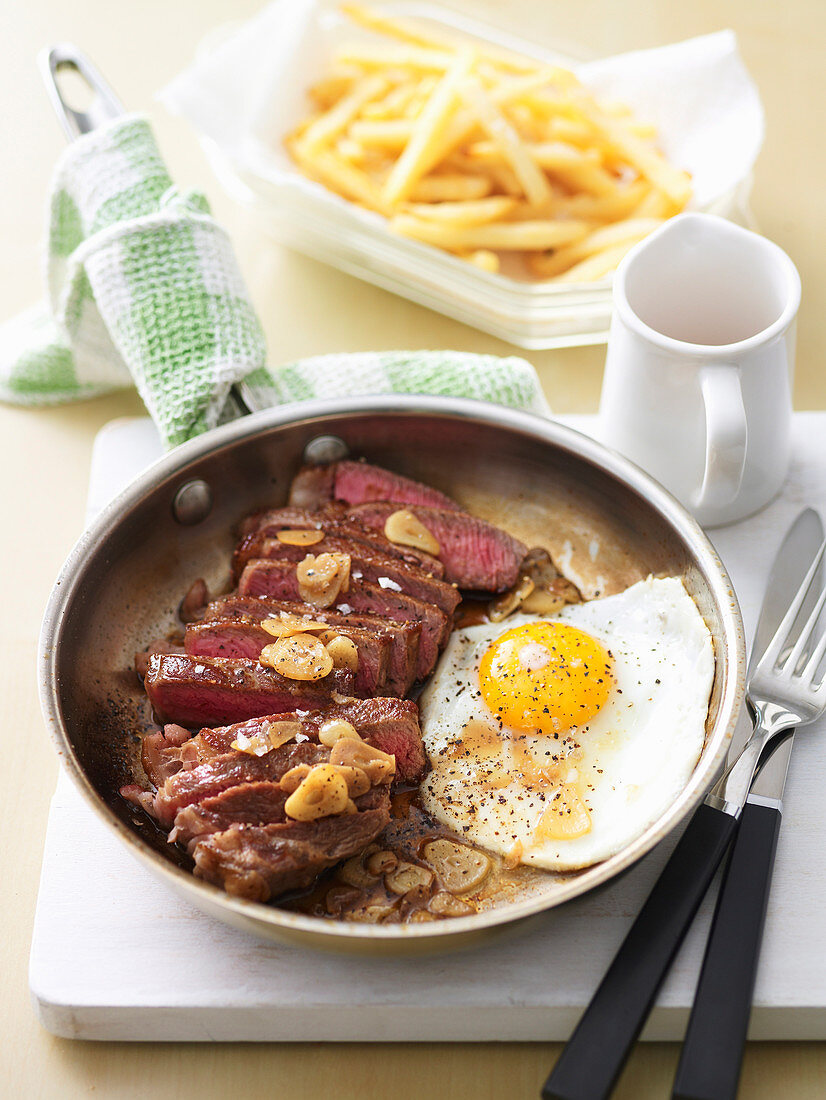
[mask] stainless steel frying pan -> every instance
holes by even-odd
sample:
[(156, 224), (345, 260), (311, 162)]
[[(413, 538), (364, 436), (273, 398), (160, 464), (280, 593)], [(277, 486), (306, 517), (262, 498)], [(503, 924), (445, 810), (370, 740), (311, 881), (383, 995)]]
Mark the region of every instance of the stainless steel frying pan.
[[(363, 398), (284, 406), (248, 416), (183, 445), (148, 469), (99, 516), (73, 550), (54, 588), (44, 619), (39, 654), (43, 711), (64, 765), (92, 808), (140, 861), (186, 898), (213, 916), (265, 936), (300, 940), (313, 945), (362, 950), (447, 949), (542, 912), (604, 884), (638, 860), (683, 819), (699, 801), (726, 753), (743, 693), (744, 645), (740, 614), (729, 578), (699, 526), (665, 490), (632, 464), (580, 434), (542, 418), (476, 402), (416, 396)], [(195, 577), (204, 576), (214, 592), (228, 582), (233, 525), (251, 508), (284, 502), (291, 477), (309, 452), (317, 456), (333, 447), (437, 486), (477, 514), (501, 524), (528, 543), (544, 545), (570, 561), (586, 588), (618, 589), (648, 574), (681, 576), (714, 635), (716, 670), (703, 753), (682, 796), (636, 841), (607, 861), (577, 873), (547, 876), (524, 893), (471, 916), (428, 923), (377, 926), (326, 920), (234, 898), (192, 876), (162, 834), (117, 795), (121, 784), (143, 780), (139, 759), (140, 734), (151, 726), (148, 704), (132, 669), (134, 653), (171, 627), (180, 598)]]

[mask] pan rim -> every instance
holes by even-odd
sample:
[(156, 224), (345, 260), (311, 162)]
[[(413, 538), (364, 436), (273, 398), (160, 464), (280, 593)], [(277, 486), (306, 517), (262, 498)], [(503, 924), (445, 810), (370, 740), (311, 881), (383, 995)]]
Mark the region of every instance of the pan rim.
[[(684, 820), (701, 799), (728, 748), (738, 720), (745, 689), (745, 639), (739, 605), (727, 572), (703, 529), (668, 491), (632, 462), (575, 429), (539, 415), (481, 401), (418, 395), (377, 395), (354, 398), (322, 399), (276, 406), (215, 428), (156, 460), (100, 511), (72, 548), (53, 586), (43, 619), (38, 648), (38, 677), (42, 710), (53, 744), (73, 783), (99, 818), (119, 835), (135, 858), (164, 877), (175, 890), (243, 921), (247, 927), (266, 925), (275, 935), (279, 929), (335, 941), (371, 941), (400, 944), (414, 940), (429, 941), (437, 948), (441, 941), (511, 924), (551, 910), (608, 882), (632, 866)], [(411, 924), (374, 925), (328, 920), (236, 898), (167, 861), (126, 826), (93, 787), (75, 753), (61, 714), (57, 662), (66, 609), (83, 577), (86, 552), (101, 541), (122, 515), (170, 477), (182, 473), (188, 465), (268, 429), (364, 415), (420, 415), (479, 421), (547, 443), (596, 466), (643, 497), (684, 543), (704, 576), (722, 619), (721, 645), (726, 664), (718, 711), (704, 754), (685, 788), (664, 814), (630, 844), (610, 858), (575, 874), (549, 897), (531, 897), (446, 921)]]

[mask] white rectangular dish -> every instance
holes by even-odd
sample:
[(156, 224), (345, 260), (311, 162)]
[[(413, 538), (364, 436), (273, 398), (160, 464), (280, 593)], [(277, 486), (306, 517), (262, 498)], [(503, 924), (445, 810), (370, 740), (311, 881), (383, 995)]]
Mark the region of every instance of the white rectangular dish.
[[(377, 39), (319, 0), (276, 0), (257, 17), (219, 42), (210, 39), (196, 63), (161, 93), (166, 106), (190, 119), (200, 134), (217, 176), (232, 195), (259, 214), (264, 230), (280, 242), (353, 275), (524, 348), (538, 349), (605, 341), (610, 317), (611, 278), (576, 285), (529, 281), (512, 268), (499, 274), (484, 271), (451, 254), (392, 232), (383, 217), (346, 200), (301, 174), (283, 147), (283, 139), (307, 112), (306, 89), (325, 72), (332, 48), (345, 32), (348, 40)], [(697, 197), (692, 206), (747, 224), (751, 167), (762, 140), (763, 122), (759, 99), (737, 53), (735, 36), (728, 31), (664, 48), (582, 65), (582, 52), (567, 45), (551, 51), (438, 7), (414, 3), (384, 5), (392, 14), (418, 17), (427, 24), (511, 49), (547, 63), (566, 64), (601, 95), (626, 101), (641, 117), (656, 124), (669, 158), (692, 171)], [(685, 95), (693, 75), (697, 94)]]

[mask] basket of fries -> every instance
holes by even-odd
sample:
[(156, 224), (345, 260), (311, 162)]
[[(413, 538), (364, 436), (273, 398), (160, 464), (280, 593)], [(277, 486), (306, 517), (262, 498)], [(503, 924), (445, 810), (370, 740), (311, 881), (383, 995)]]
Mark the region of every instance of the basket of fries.
[[(545, 51), (432, 6), (401, 4), (378, 8), (349, 3), (334, 9), (314, 0), (278, 1), (202, 58), (164, 92), (167, 105), (189, 117), (202, 132), (215, 169), (232, 192), (262, 213), (269, 229), (282, 243), (522, 347), (539, 348), (598, 342), (608, 333), (611, 275), (626, 252), (665, 220), (687, 208), (704, 209), (747, 223), (750, 170), (762, 139), (762, 110), (729, 32), (605, 62), (581, 63), (567, 50)], [(704, 93), (698, 97), (684, 82), (693, 65), (702, 76)], [(222, 100), (217, 120), (203, 111), (204, 89), (213, 108), (220, 80)], [(717, 77), (727, 89), (717, 111), (707, 85)], [(235, 67), (246, 93), (227, 93), (229, 72)], [(653, 93), (658, 73), (663, 92)]]

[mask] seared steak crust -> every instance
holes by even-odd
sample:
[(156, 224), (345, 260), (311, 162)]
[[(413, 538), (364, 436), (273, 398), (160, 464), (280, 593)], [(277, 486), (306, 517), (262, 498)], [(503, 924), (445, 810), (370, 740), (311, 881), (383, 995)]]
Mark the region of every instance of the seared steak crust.
[[(422, 679), (430, 673), (435, 665), (440, 648), (446, 643), (451, 627), (451, 621), (446, 614), (434, 605), (417, 599), (404, 593), (398, 593), (361, 581), (351, 579), (347, 593), (340, 595), (335, 604), (336, 609), (370, 614), (401, 621), (414, 621), (422, 624), (417, 666), (417, 678)], [(265, 596), (295, 601), (300, 595), (295, 563), (257, 559), (247, 563), (238, 585), (238, 594), (252, 596)]]
[(388, 694), (405, 696), (415, 681), (421, 624), (417, 622), (399, 622), (374, 615), (351, 613), (345, 615), (334, 609), (316, 609), (310, 605), (290, 600), (281, 600), (252, 596), (231, 596), (212, 602), (206, 609), (203, 622), (224, 619), (249, 619), (255, 621), (285, 613), (307, 617), (326, 623), (343, 633), (351, 626), (370, 631), (389, 637), (391, 648), (386, 688)]
[(405, 592), (417, 598), (434, 604), (447, 614), (452, 615), (461, 598), (456, 586), (430, 576), (419, 567), (408, 564), (372, 548), (349, 539), (332, 535), (309, 547), (290, 545), (273, 538), (259, 539), (257, 559), (301, 562), (309, 552), (315, 555), (331, 552), (350, 555), (351, 563), (351, 576), (392, 590)]
[(242, 784), (268, 781), (277, 783), (286, 772), (298, 764), (305, 763), (311, 766), (329, 759), (329, 750), (318, 744), (308, 741), (300, 744), (291, 743), (261, 756), (230, 750), (214, 757), (190, 770), (183, 770), (166, 780), (155, 796), (152, 813), (162, 825), (170, 826), (181, 809), (219, 795), (224, 791)]
[(156, 655), (151, 658), (144, 684), (153, 708), (159, 719), (190, 727), (226, 724), (261, 715), (296, 709), (318, 709), (333, 701), (334, 694), (353, 695), (353, 672), (337, 668), (322, 679), (311, 682), (291, 680), (255, 661), (240, 659), (196, 657), (188, 655)]
[[(504, 591), (516, 582), (521, 563), (527, 552), (527, 547), (506, 532), (465, 512), (419, 506), (408, 508), (435, 537), (440, 547), (439, 557), (445, 568), (445, 579), (464, 589), (487, 591)], [(396, 509), (393, 504), (377, 502), (359, 505), (349, 509), (349, 515), (367, 528), (383, 531), (387, 518)]]
[[(185, 649), (188, 654), (199, 656), (258, 659), (263, 648), (276, 640), (260, 626), (260, 620), (249, 618), (214, 620), (188, 625), (185, 637)], [(385, 694), (392, 639), (386, 635), (344, 623), (338, 632), (354, 641), (358, 651), (358, 666), (355, 673), (354, 692), (361, 697)]]
[(347, 516), (344, 504), (336, 503), (317, 511), (289, 506), (254, 513), (246, 518), (242, 525), (242, 537), (233, 557), (233, 571), (236, 578), (249, 558), (263, 556), (255, 551), (263, 539), (275, 537), (279, 531), (292, 529), (319, 530), (371, 547), (389, 556), (420, 567), (428, 574), (439, 579), (444, 578), (444, 567), (438, 559), (421, 550), (393, 543), (380, 531), (366, 529)]
[(174, 827), (168, 840), (186, 845), (192, 855), (193, 843), (212, 833), (221, 832), (237, 824), (263, 825), (284, 822), (286, 818), (284, 805), (288, 796), (278, 783), (269, 780), (240, 784), (212, 797), (206, 798), (199, 803), (185, 806), (176, 814)]
[(396, 757), (396, 775), (405, 782), (418, 782), (423, 776), (426, 764), (419, 723), (417, 706), (413, 701), (387, 698), (366, 699), (343, 699), (321, 710), (308, 713), (284, 713), (265, 716), (229, 726), (201, 730), (199, 737), (212, 752), (218, 755), (231, 751), (231, 744), (242, 734), (251, 738), (267, 728), (271, 722), (296, 721), (301, 722), (301, 735), (317, 743), (320, 728), (324, 723), (333, 719), (342, 719), (351, 723), (365, 742)]
[(306, 467), (299, 471), (292, 483), (289, 504), (317, 510), (334, 500), (354, 505), (370, 501), (386, 501), (401, 504), (418, 504), (447, 509), (458, 509), (458, 505), (448, 496), (429, 486), (382, 468), (363, 462), (344, 460), (322, 467)]
[(359, 812), (350, 815), (322, 818), (312, 822), (290, 822), (257, 826), (233, 824), (225, 831), (208, 835), (194, 844), (195, 875), (226, 889), (229, 894), (264, 903), (288, 890), (310, 886), (322, 871), (359, 852), (379, 834), (389, 821), (389, 794), (386, 788), (374, 788), (355, 802)]

